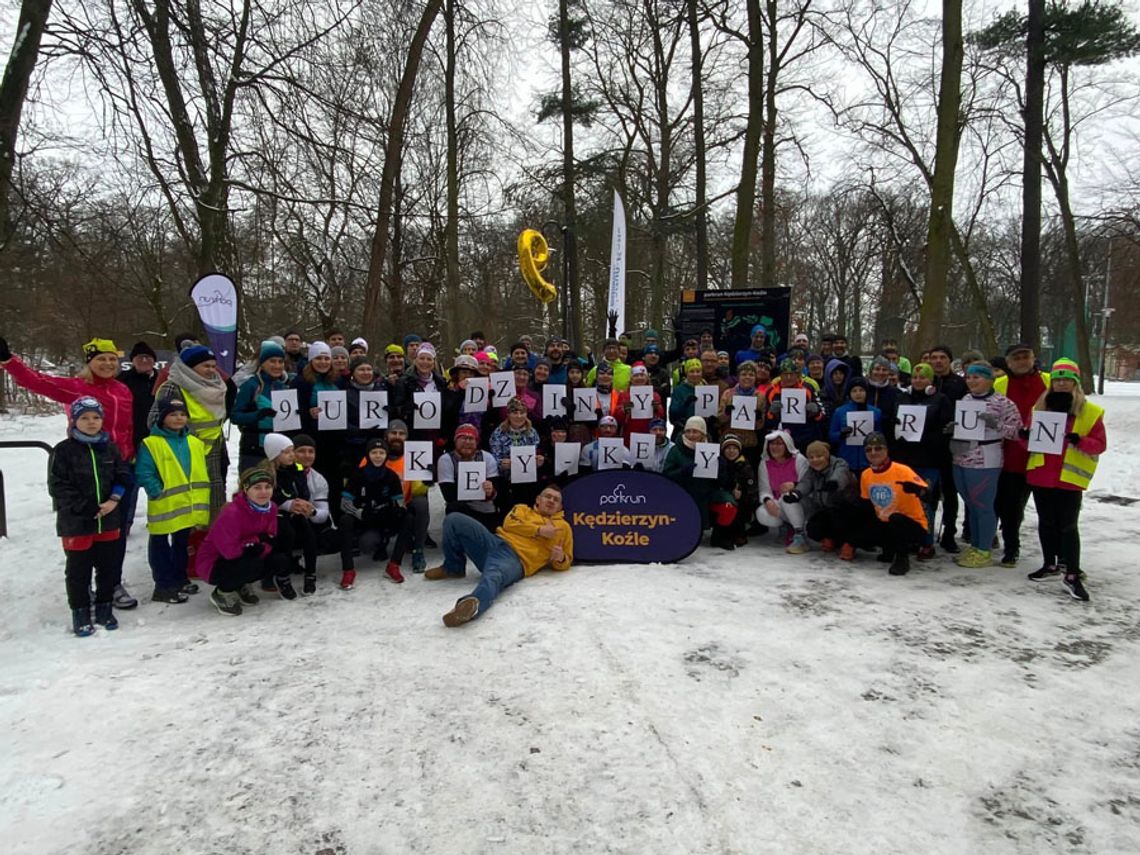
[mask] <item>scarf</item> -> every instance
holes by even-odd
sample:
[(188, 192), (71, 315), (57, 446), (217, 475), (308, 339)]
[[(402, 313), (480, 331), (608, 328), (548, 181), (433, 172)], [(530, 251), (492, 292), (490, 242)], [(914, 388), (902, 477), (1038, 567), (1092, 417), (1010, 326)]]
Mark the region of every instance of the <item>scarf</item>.
[(264, 505), (255, 504), (247, 495), (246, 500), (251, 509), (258, 513), (268, 513), (272, 508), (272, 502), (267, 503)]
[(176, 359), (170, 364), (169, 380), (191, 396), (204, 407), (217, 419), (224, 419), (226, 415), (225, 399), (226, 395), (226, 383), (219, 374), (212, 380), (207, 380), (196, 373), (180, 359)]
[(105, 431), (101, 431), (94, 435), (85, 434), (73, 427), (69, 431), (69, 436), (79, 442), (86, 445), (96, 445), (105, 444), (109, 441), (109, 436)]

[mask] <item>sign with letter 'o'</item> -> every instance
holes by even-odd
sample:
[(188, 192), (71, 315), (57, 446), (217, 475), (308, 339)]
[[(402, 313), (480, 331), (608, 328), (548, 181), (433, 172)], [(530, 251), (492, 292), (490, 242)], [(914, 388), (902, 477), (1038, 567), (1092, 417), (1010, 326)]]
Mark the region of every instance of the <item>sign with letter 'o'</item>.
[(611, 470), (594, 473), (571, 481), (563, 490), (563, 513), (573, 532), (575, 562), (622, 563), (670, 563), (680, 561), (693, 552), (700, 542), (702, 533), (700, 511), (691, 496), (674, 482), (660, 474), (633, 470)]

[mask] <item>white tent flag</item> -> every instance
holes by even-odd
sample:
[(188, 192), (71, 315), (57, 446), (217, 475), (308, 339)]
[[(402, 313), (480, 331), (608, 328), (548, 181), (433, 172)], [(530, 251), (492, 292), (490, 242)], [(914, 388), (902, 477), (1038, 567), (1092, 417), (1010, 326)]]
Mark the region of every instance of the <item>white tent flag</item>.
[(1059, 455), (1064, 453), (1067, 413), (1035, 410), (1032, 414), (1028, 444), (1028, 451)]
[(650, 386), (631, 386), (629, 390), (631, 405), (630, 417), (636, 419), (653, 419), (653, 412), (652, 397), (655, 390)]
[(515, 395), (516, 390), (513, 371), (493, 372), (490, 377), (492, 396), (492, 405), (496, 407), (506, 406)]
[(347, 430), (347, 393), (343, 391), (318, 391), (317, 396), (317, 406), (319, 410), (318, 421), (318, 430), (322, 431), (329, 430)]
[(360, 391), (359, 396), (359, 429), (366, 430), (378, 428), (382, 429), (387, 428), (389, 420), (387, 409), (388, 403), (388, 391)]
[(955, 422), (953, 438), (959, 440), (983, 440), (985, 436), (985, 426), (979, 415), (987, 409), (985, 400), (968, 398), (957, 401), (955, 407)]
[(920, 442), (924, 431), (927, 412), (927, 408), (922, 405), (900, 405), (897, 409), (896, 438), (911, 442)]
[(414, 392), (415, 413), (413, 429), (439, 429), (441, 425), (441, 394), (437, 391), (432, 392)]
[(857, 446), (863, 445), (867, 437), (873, 430), (874, 415), (871, 411), (847, 411), (846, 416), (846, 426), (852, 429), (851, 433), (846, 437), (846, 445)]
[(619, 335), (625, 328), (625, 281), (626, 259), (626, 224), (624, 206), (620, 196), (615, 190), (613, 215), (609, 287), (607, 312), (608, 316), (616, 313), (616, 330)]
[(405, 445), (404, 458), (405, 462), (404, 469), (404, 481), (433, 481), (432, 464), (433, 460), (432, 445), (431, 441), (407, 441)]
[(271, 390), (271, 404), (275, 412), (273, 420), (273, 431), (278, 432), (283, 432), (301, 430), (300, 414), (298, 410), (298, 393), (296, 389)]
[(731, 427), (736, 429), (755, 430), (758, 398), (754, 395), (738, 395), (731, 399), (732, 407), (730, 423)]
[(780, 422), (781, 426), (789, 424), (806, 424), (807, 417), (806, 413), (807, 393), (803, 388), (780, 389), (781, 410), (780, 415)]
[(717, 416), (720, 391), (719, 385), (698, 385), (695, 390), (695, 415), (708, 418)]
[(581, 442), (563, 442), (555, 444), (555, 451), (554, 474), (557, 475), (565, 473), (571, 475), (578, 475), (581, 450)]
[(482, 486), (486, 479), (486, 463), (483, 459), (475, 461), (459, 461), (456, 477), (457, 491), (457, 500), (462, 501), (479, 501), (487, 499)]
[(510, 446), (510, 465), (509, 474), (511, 483), (515, 484), (528, 483), (535, 483), (537, 479), (537, 446), (526, 445), (522, 446)]
[(633, 433), (630, 437), (629, 454), (631, 467), (639, 463), (648, 469), (654, 460), (654, 452), (657, 438), (651, 433)]
[(463, 413), (481, 413), (487, 411), (490, 394), (490, 379), (485, 377), (469, 378), (466, 382), (465, 396), (463, 407)]
[(695, 468), (693, 474), (695, 478), (716, 479), (718, 475), (719, 455), (720, 449), (718, 443), (698, 442), (695, 446), (694, 458)]
[(543, 387), (543, 393), (542, 412), (543, 416), (566, 416), (566, 407), (562, 400), (566, 397), (566, 386), (562, 384), (545, 384)]

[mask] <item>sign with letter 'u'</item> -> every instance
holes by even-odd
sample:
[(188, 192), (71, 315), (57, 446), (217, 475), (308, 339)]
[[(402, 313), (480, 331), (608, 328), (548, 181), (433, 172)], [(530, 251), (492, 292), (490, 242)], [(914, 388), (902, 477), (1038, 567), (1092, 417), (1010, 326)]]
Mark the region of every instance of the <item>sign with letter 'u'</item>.
[(633, 470), (612, 470), (594, 473), (571, 481), (563, 490), (563, 514), (573, 530), (575, 562), (618, 563), (670, 563), (680, 561), (692, 553), (700, 542), (702, 533), (700, 514), (695, 502), (687, 492), (671, 480), (657, 473)]

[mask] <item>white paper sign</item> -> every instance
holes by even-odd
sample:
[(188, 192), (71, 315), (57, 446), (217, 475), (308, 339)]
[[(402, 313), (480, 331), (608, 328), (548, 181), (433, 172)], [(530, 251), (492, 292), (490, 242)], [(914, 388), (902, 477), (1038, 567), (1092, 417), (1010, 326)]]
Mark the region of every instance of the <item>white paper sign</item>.
[(806, 410), (807, 400), (807, 391), (801, 388), (780, 389), (781, 411), (780, 425), (791, 424), (806, 424), (807, 418)]
[(979, 417), (986, 409), (986, 401), (969, 398), (957, 401), (955, 407), (955, 426), (952, 438), (962, 440), (983, 440), (985, 436), (985, 426)]
[(718, 404), (720, 391), (718, 386), (712, 385), (700, 385), (695, 388), (695, 415), (703, 417), (715, 417), (718, 413)]
[(318, 391), (317, 396), (317, 405), (319, 410), (318, 419), (318, 430), (322, 431), (329, 430), (345, 430), (347, 426), (347, 393), (343, 391)]
[(476, 461), (459, 461), (456, 477), (457, 493), (457, 499), (461, 501), (481, 501), (487, 498), (482, 486), (486, 479), (486, 463), (482, 460)]
[(492, 399), (491, 404), (496, 407), (506, 406), (515, 395), (516, 390), (513, 371), (501, 371), (490, 374), (490, 380)]
[(757, 397), (753, 395), (731, 397), (732, 408), (730, 422), (731, 427), (739, 429), (756, 430)]
[(490, 380), (486, 377), (475, 377), (467, 379), (463, 409), (463, 413), (481, 413), (487, 411), (490, 395)]
[(920, 405), (900, 405), (897, 409), (897, 420), (895, 430), (896, 438), (911, 442), (919, 442), (924, 431), (927, 412), (927, 407)]
[(596, 389), (591, 388), (573, 390), (574, 414), (574, 421), (597, 421), (596, 410), (598, 406), (598, 398)]
[(656, 442), (656, 437), (649, 433), (634, 433), (630, 435), (629, 456), (629, 461), (632, 466), (639, 463), (648, 469), (653, 461)]
[(652, 399), (654, 391), (651, 386), (631, 386), (629, 390), (631, 407), (630, 417), (634, 419), (653, 419)]
[(414, 392), (415, 413), (413, 420), (413, 428), (426, 430), (431, 429), (439, 429), (441, 425), (441, 396), (439, 392)]
[(360, 391), (359, 396), (359, 429), (364, 430), (376, 428), (386, 429), (390, 419), (387, 411), (388, 399), (388, 391)]
[(511, 484), (527, 483), (535, 483), (537, 479), (537, 446), (528, 445), (526, 446), (511, 446), (510, 451), (510, 467), (509, 472)]
[(598, 444), (597, 471), (601, 471), (622, 468), (626, 460), (626, 452), (624, 442), (621, 437), (599, 437)]
[(431, 441), (407, 441), (405, 445), (404, 460), (404, 472), (403, 479), (407, 481), (433, 481), (432, 463), (433, 458)]
[(296, 389), (271, 390), (271, 403), (275, 413), (273, 421), (273, 431), (278, 432), (301, 430), (300, 414), (298, 410), (298, 395)]
[(566, 397), (566, 387), (562, 384), (547, 384), (543, 386), (542, 409), (543, 416), (566, 416), (566, 407), (562, 400)]
[(1065, 449), (1066, 426), (1068, 415), (1067, 413), (1034, 410), (1032, 414), (1028, 444), (1028, 451), (1049, 454), (1063, 454)]
[(693, 474), (695, 478), (714, 479), (718, 477), (719, 446), (717, 443), (699, 442), (695, 446), (694, 462), (695, 466)]
[(581, 451), (581, 442), (561, 442), (555, 444), (554, 475), (564, 474), (577, 475), (579, 470), (579, 463)]
[(863, 445), (867, 437), (873, 430), (874, 414), (869, 411), (848, 411), (846, 415), (846, 424), (853, 430), (846, 438), (845, 445), (858, 446)]

